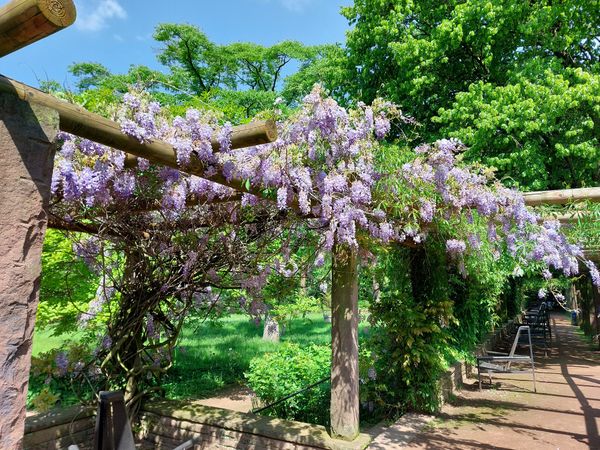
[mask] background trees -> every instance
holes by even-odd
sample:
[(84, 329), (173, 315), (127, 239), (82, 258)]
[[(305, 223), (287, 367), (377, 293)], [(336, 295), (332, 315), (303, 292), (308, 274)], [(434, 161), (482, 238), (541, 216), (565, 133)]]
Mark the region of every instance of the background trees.
[(600, 18), (596, 2), (563, 1), (559, 2), (506, 0), (494, 2), (479, 0), (440, 2), (425, 0), (357, 0), (342, 12), (354, 27), (348, 34), (347, 47), (348, 61), (347, 68), (356, 81), (351, 87), (351, 94), (367, 102), (379, 95), (391, 99), (422, 123), (422, 136), (427, 142), (442, 136), (458, 137), (469, 147), (465, 157), (496, 167), (506, 183), (533, 190), (594, 185), (600, 181), (598, 169), (600, 125), (599, 69), (600, 57)]

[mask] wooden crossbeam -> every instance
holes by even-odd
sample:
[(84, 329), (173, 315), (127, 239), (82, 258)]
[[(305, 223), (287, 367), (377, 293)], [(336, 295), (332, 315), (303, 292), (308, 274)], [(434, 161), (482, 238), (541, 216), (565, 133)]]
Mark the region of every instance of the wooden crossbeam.
[(575, 211), (571, 212), (556, 214), (551, 214), (542, 218), (545, 220), (557, 220), (564, 224), (570, 224), (575, 223), (580, 221), (584, 222), (590, 222), (597, 221), (599, 218), (592, 216), (588, 211)]
[[(209, 177), (205, 174), (206, 168), (203, 162), (196, 157), (192, 155), (188, 166), (180, 167), (177, 162), (176, 152), (170, 144), (160, 141), (141, 143), (134, 138), (123, 133), (119, 124), (78, 106), (58, 99), (29, 86), (0, 75), (0, 92), (5, 92), (13, 94), (25, 101), (51, 108), (58, 112), (60, 119), (60, 130), (67, 132), (148, 160), (153, 163), (174, 168), (190, 174), (195, 175), (242, 192), (247, 192), (264, 198), (263, 190), (255, 186), (251, 186), (238, 179), (226, 179), (222, 174), (218, 173)], [(233, 149), (271, 142), (277, 138), (277, 130), (273, 120), (255, 122), (234, 127), (231, 141)], [(213, 145), (218, 150), (218, 144), (215, 139)]]
[(72, 0), (14, 0), (0, 8), (0, 57), (4, 56), (13, 52), (69, 26), (76, 20), (76, 10)]
[(527, 206), (536, 206), (544, 204), (566, 204), (571, 202), (584, 201), (600, 202), (600, 187), (594, 187), (590, 188), (584, 188), (528, 192), (523, 194)]

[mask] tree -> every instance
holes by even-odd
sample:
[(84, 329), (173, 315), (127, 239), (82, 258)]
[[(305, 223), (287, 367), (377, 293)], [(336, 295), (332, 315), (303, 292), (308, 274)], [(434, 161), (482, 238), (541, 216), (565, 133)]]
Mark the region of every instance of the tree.
[(282, 91), (282, 95), (289, 104), (299, 104), (304, 96), (311, 92), (315, 84), (319, 84), (323, 86), (329, 94), (341, 104), (348, 105), (350, 101), (349, 93), (351, 89), (352, 78), (348, 78), (346, 51), (339, 45), (324, 45), (319, 48), (318, 53), (312, 58), (303, 62), (298, 71), (286, 77)]
[(154, 38), (163, 45), (158, 55), (159, 61), (170, 69), (173, 77), (185, 81), (196, 94), (216, 89), (243, 90), (249, 89), (254, 91), (273, 92), (277, 90), (288, 65), (293, 62), (301, 64), (315, 57), (319, 50), (319, 47), (307, 46), (297, 41), (283, 41), (269, 47), (253, 43), (241, 42), (224, 45), (214, 44), (197, 26), (176, 24), (159, 24), (154, 34)]
[(154, 37), (156, 41), (164, 44), (158, 55), (158, 60), (164, 65), (170, 69), (172, 77), (179, 81), (181, 85), (188, 85), (189, 89), (197, 94), (217, 88), (234, 88), (237, 84), (234, 76), (235, 68), (232, 61), (222, 47), (210, 41), (208, 37), (195, 26), (184, 24), (159, 24), (155, 30)]
[[(245, 121), (262, 111), (270, 109), (277, 98), (285, 76), (289, 75), (291, 65), (296, 64), (305, 67), (319, 55), (322, 49), (318, 46), (307, 46), (297, 41), (284, 41), (268, 46), (242, 42), (225, 45), (219, 45), (213, 42), (198, 28), (192, 25), (172, 24), (162, 24), (157, 26), (154, 37), (162, 45), (157, 58), (168, 70), (168, 74), (140, 65), (132, 65), (126, 74), (113, 74), (102, 64), (91, 62), (75, 63), (68, 70), (77, 78), (76, 85), (79, 101), (87, 108), (97, 112), (105, 110), (109, 105), (118, 103), (122, 95), (133, 85), (143, 88), (163, 105), (191, 107), (209, 104), (216, 110), (221, 110), (230, 121), (237, 122)], [(297, 102), (300, 97), (292, 97), (290, 90), (285, 96), (289, 103)], [(303, 83), (304, 94), (308, 93), (314, 83)], [(56, 90), (56, 86), (45, 83), (46, 89)]]
[(110, 110), (114, 110), (116, 105), (120, 102), (124, 94), (128, 92), (131, 86), (136, 86), (145, 90), (156, 100), (166, 105), (178, 104), (190, 98), (190, 94), (181, 91), (176, 81), (159, 71), (154, 70), (142, 65), (131, 65), (128, 71), (123, 74), (113, 74), (106, 67), (99, 63), (85, 62), (81, 63), (75, 63), (69, 66), (69, 72), (76, 77), (76, 89), (74, 94), (77, 98), (77, 102), (83, 105), (89, 110), (100, 113), (105, 114)]
[(356, 87), (350, 92), (366, 102), (380, 95), (400, 104), (404, 110), (423, 124), (422, 134), (427, 142), (443, 135), (459, 137), (469, 148), (465, 157), (498, 167), (500, 177), (509, 177), (507, 182), (530, 189), (573, 187), (597, 184), (600, 180), (597, 162), (599, 157), (600, 111), (599, 83), (600, 45), (598, 34), (600, 19), (596, 2), (580, 2), (576, 0), (523, 2), (518, 0), (489, 1), (485, 0), (455, 0), (448, 2), (425, 0), (355, 0), (354, 5), (344, 9), (343, 13), (355, 27), (348, 34), (349, 67), (355, 68)]

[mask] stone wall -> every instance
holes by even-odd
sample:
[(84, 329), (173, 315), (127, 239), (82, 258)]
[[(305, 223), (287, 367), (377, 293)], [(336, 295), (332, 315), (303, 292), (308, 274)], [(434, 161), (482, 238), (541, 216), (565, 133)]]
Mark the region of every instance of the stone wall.
[(31, 358), (32, 336), (38, 302), (41, 271), (41, 254), (47, 219), (45, 208), (49, 203), (54, 151), (53, 141), (58, 130), (58, 114), (48, 108), (33, 106), (10, 94), (0, 94), (0, 149), (2, 156), (0, 167), (0, 266), (0, 388), (0, 449), (5, 450), (21, 449), (24, 430), (25, 408)]
[(25, 423), (24, 450), (58, 450), (67, 449), (69, 445), (76, 444), (82, 450), (92, 449), (95, 424), (95, 409), (78, 406), (69, 408), (60, 410), (53, 410), (49, 412), (27, 417)]
[(187, 401), (161, 401), (145, 405), (141, 418), (141, 430), (138, 436), (146, 449), (171, 449), (190, 439), (194, 439), (195, 443), (194, 449), (208, 449), (223, 450), (227, 449), (280, 450), (337, 449), (357, 450), (365, 448), (370, 440), (369, 436), (362, 434), (355, 440), (351, 442), (332, 439), (325, 427), (303, 423), (277, 419), (246, 413), (241, 413), (210, 407)]

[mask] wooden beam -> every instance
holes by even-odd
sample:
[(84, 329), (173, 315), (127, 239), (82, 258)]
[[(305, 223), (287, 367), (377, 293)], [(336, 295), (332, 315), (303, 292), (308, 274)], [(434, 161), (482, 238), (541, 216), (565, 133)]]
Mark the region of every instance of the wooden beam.
[(563, 224), (569, 224), (576, 223), (580, 221), (584, 223), (588, 223), (597, 222), (600, 218), (592, 215), (589, 211), (571, 211), (573, 212), (561, 213), (551, 213), (543, 217), (543, 220), (557, 220)]
[(600, 248), (584, 248), (583, 251), (584, 257), (589, 260), (591, 260), (597, 263), (600, 262)]
[(69, 26), (76, 20), (76, 9), (72, 0), (14, 0), (0, 8), (0, 57), (4, 56), (54, 33)]
[(600, 202), (600, 187), (595, 187), (591, 188), (585, 188), (558, 190), (542, 191), (528, 192), (523, 194), (525, 200), (525, 204), (529, 206), (536, 206), (544, 204), (566, 204), (571, 202), (584, 201)]
[(331, 395), (330, 411), (332, 437), (347, 440), (353, 440), (359, 435), (359, 394), (358, 331), (358, 258), (356, 250), (336, 245), (332, 253), (333, 262), (332, 271), (332, 326), (331, 330), (332, 336)]
[[(243, 180), (235, 179), (227, 180), (221, 173), (208, 177), (205, 173), (206, 168), (203, 162), (196, 157), (192, 155), (190, 162), (186, 167), (178, 167), (175, 149), (170, 144), (160, 141), (154, 141), (143, 143), (123, 133), (119, 124), (75, 105), (58, 99), (50, 95), (28, 86), (0, 75), (0, 92), (11, 93), (28, 102), (52, 108), (58, 112), (60, 119), (60, 126), (61, 130), (134, 155), (148, 159), (152, 163), (168, 166), (206, 179), (222, 185), (230, 187), (238, 191), (251, 193), (260, 197), (264, 197), (263, 190), (256, 186), (246, 186)], [(277, 138), (276, 124), (270, 120), (251, 123), (234, 128), (232, 138), (232, 148), (238, 148), (271, 142)]]
[[(274, 121), (259, 121), (233, 127), (231, 138), (231, 149), (238, 149), (272, 142), (277, 139), (277, 131)], [(130, 154), (128, 154), (125, 161), (125, 167), (136, 167), (138, 157)], [(220, 151), (220, 145), (215, 134), (210, 141), (214, 152)]]

